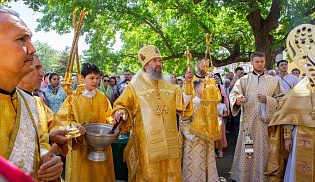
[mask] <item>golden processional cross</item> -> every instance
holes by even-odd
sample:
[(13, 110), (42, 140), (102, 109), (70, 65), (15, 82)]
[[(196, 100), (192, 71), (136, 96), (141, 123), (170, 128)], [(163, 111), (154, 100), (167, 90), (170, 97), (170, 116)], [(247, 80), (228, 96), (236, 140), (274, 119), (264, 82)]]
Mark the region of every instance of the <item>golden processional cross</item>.
[(190, 65), (190, 61), (192, 57), (191, 53), (190, 52), (189, 47), (188, 45), (184, 54), (186, 58), (187, 56), (187, 65), (189, 71)]

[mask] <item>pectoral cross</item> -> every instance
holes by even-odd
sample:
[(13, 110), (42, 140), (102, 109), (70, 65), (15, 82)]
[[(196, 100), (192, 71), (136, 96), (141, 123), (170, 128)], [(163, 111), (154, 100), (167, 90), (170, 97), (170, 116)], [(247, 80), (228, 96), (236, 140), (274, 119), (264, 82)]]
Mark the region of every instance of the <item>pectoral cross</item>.
[(168, 107), (164, 104), (162, 108), (160, 105), (156, 105), (158, 106), (154, 109), (154, 111), (157, 115), (161, 115), (163, 112), (164, 111), (166, 115), (169, 111), (169, 107)]

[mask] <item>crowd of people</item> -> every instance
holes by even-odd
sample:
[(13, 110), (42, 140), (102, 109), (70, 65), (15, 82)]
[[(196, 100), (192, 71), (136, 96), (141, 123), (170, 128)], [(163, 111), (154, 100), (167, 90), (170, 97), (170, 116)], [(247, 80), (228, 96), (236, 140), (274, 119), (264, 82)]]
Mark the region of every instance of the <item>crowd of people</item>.
[[(314, 95), (306, 88), (312, 85), (308, 79), (299, 78), (300, 70), (296, 68), (288, 74), (288, 61), (282, 60), (277, 63), (278, 72), (265, 69), (266, 56), (260, 52), (251, 53), (250, 60), (253, 67), (253, 72), (245, 73), (243, 67), (237, 67), (234, 72), (229, 72), (224, 75), (218, 73), (209, 74), (209, 60), (202, 58), (198, 59), (195, 75), (190, 67), (182, 77), (178, 77), (174, 74), (162, 75), (163, 66), (161, 54), (158, 48), (152, 45), (144, 46), (139, 50), (138, 59), (143, 66), (134, 74), (129, 70), (125, 70), (122, 76), (106, 76), (94, 63), (84, 63), (80, 73), (74, 78), (73, 91), (79, 86), (81, 79), (85, 90), (76, 98), (68, 97), (62, 87), (62, 77), (56, 72), (43, 73), (41, 62), (31, 41), (32, 33), (16, 12), (0, 5), (0, 54), (2, 58), (0, 77), (0, 102), (2, 108), (0, 122), (0, 181), (60, 181), (64, 163), (55, 153), (66, 156), (66, 172), (65, 181), (115, 181), (115, 175), (113, 157), (111, 146), (104, 148), (109, 157), (106, 161), (96, 162), (88, 160), (87, 155), (90, 149), (81, 144), (87, 144), (84, 137), (86, 131), (83, 125), (87, 123), (102, 123), (112, 125), (120, 123), (120, 133), (131, 132), (130, 139), (124, 151), (124, 159), (128, 165), (128, 181), (219, 181), (215, 158), (224, 158), (224, 149), (227, 145), (226, 133), (233, 132), (232, 145), (236, 144), (235, 154), (231, 170), (231, 179), (237, 181), (299, 181), (304, 180), (313, 181), (313, 125), (312, 121), (315, 117), (315, 112), (312, 99)], [(64, 137), (70, 131), (63, 128), (69, 117), (82, 136), (75, 138)], [(246, 144), (251, 144), (250, 153)], [(68, 104), (71, 100), (71, 112)], [(20, 174), (18, 168), (24, 172)]]

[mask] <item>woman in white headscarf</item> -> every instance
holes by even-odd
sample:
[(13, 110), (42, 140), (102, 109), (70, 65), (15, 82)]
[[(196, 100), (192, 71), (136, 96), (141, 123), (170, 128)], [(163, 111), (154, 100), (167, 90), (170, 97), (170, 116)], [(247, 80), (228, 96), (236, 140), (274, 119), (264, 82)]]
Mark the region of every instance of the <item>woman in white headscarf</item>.
[(60, 77), (57, 73), (53, 72), (49, 74), (48, 81), (48, 87), (43, 90), (44, 94), (45, 92), (45, 97), (47, 101), (48, 105), (47, 105), (53, 112), (57, 113), (59, 109), (63, 103), (67, 96), (62, 88), (59, 83)]
[(274, 77), (275, 75), (276, 77), (276, 71), (274, 70), (269, 70), (268, 73), (268, 75), (270, 75)]

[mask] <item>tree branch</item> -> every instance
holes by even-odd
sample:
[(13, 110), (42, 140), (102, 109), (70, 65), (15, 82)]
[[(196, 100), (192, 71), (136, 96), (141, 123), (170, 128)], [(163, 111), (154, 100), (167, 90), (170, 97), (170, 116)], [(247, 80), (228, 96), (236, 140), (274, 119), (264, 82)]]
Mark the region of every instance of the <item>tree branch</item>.
[[(219, 67), (234, 63), (239, 62), (248, 62), (250, 61), (249, 58), (244, 59), (240, 57), (240, 53), (236, 53), (238, 54), (233, 54), (226, 58), (227, 59), (221, 60), (216, 59), (212, 56), (213, 65), (216, 67)], [(163, 58), (164, 61), (167, 60), (178, 58), (182, 58), (184, 53), (180, 54), (179, 54), (166, 57)], [(191, 53), (193, 58), (204, 58), (205, 56), (205, 54), (203, 53)], [(208, 54), (208, 59), (210, 59), (209, 55)]]
[(168, 48), (172, 55), (176, 54), (174, 52), (174, 51), (170, 45), (165, 37), (163, 32), (156, 26), (153, 25), (153, 23), (146, 19), (141, 18), (142, 17), (132, 12), (128, 11), (127, 10), (127, 14), (134, 16), (138, 18), (140, 18), (148, 25), (157, 33), (160, 35), (163, 41), (166, 45), (167, 49)]
[(313, 14), (315, 11), (315, 7), (314, 7), (303, 15), (308, 16), (309, 16)]
[(263, 31), (269, 32), (277, 28), (278, 28), (278, 19), (280, 18), (280, 14), (281, 6), (280, 7), (281, 0), (273, 0), (272, 3), (269, 14), (268, 15), (266, 19), (264, 20), (262, 30), (263, 28)]

